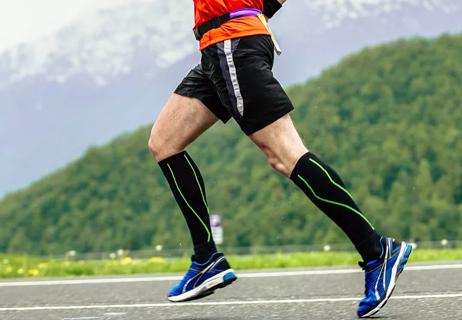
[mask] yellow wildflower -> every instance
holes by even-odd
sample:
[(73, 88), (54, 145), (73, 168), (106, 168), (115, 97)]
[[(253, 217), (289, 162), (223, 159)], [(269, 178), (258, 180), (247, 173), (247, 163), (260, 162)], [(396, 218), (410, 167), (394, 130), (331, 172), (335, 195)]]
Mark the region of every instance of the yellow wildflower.
[(167, 264), (167, 260), (165, 258), (159, 257), (153, 257), (148, 260), (149, 264), (159, 265), (163, 265)]
[(120, 263), (122, 265), (128, 265), (132, 263), (133, 261), (131, 257), (126, 257), (122, 259), (121, 258)]
[(40, 273), (38, 269), (30, 269), (28, 272), (29, 275), (33, 277), (35, 277), (39, 275)]

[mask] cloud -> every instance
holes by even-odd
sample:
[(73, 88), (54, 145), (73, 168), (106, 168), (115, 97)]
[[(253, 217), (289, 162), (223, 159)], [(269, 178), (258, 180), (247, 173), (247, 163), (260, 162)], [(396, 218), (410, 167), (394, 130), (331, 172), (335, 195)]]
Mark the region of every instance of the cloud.
[(167, 1), (161, 0), (124, 0), (116, 1), (112, 0), (107, 6), (92, 7), (70, 23), (49, 35), (9, 49), (0, 55), (0, 68), (3, 64), (9, 75), (6, 83), (19, 81), (25, 78), (41, 74), (45, 74), (47, 80), (62, 83), (73, 76), (80, 75), (88, 76), (100, 85), (104, 85), (112, 79), (130, 72), (137, 64), (142, 55), (149, 55), (149, 59), (156, 67), (164, 68), (180, 60), (197, 49), (197, 44), (193, 37), (191, 31), (193, 19), (192, 1), (188, 0)]
[[(27, 43), (53, 33), (61, 29), (79, 17), (90, 12), (103, 8), (109, 7), (131, 2), (134, 0), (101, 0), (97, 1), (91, 0), (41, 0), (37, 1), (25, 0), (0, 0), (0, 52), (21, 43)], [(153, 2), (159, 0), (145, 0), (145, 2)]]
[(449, 0), (304, 0), (304, 4), (311, 10), (321, 12), (324, 23), (326, 28), (333, 28), (338, 26), (344, 21), (350, 19), (355, 19), (366, 16), (378, 16), (384, 13), (394, 12), (400, 10), (403, 6), (408, 5), (419, 7), (422, 7), (430, 11), (437, 9), (448, 11), (454, 9), (447, 6), (455, 1)]
[[(192, 0), (72, 0), (72, 10), (67, 7), (71, 2), (62, 0), (39, 0), (47, 5), (43, 8), (36, 5), (27, 10), (39, 10), (43, 20), (48, 16), (55, 16), (54, 12), (66, 7), (62, 13), (66, 17), (55, 21), (50, 18), (50, 23), (38, 28), (40, 32), (50, 32), (45, 36), (41, 36), (29, 41), (25, 45), (15, 46), (2, 54), (0, 49), (0, 67), (4, 66), (9, 76), (3, 80), (13, 82), (44, 73), (47, 80), (62, 83), (76, 75), (87, 75), (98, 84), (103, 85), (118, 77), (129, 73), (138, 66), (138, 62), (143, 63), (141, 53), (149, 56), (149, 60), (157, 69), (166, 68), (198, 49), (190, 32), (193, 19)], [(341, 26), (345, 21), (367, 17), (379, 17), (384, 14), (394, 13), (407, 5), (423, 7), (428, 10), (444, 8), (443, 4), (454, 3), (460, 0), (303, 0), (302, 9), (320, 17), (316, 33)], [(15, 10), (26, 10), (19, 5), (31, 0), (15, 0)]]

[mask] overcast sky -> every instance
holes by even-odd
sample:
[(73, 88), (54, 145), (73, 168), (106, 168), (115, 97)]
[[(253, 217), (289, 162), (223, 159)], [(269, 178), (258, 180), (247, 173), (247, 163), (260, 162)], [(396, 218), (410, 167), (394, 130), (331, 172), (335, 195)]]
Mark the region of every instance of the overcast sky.
[[(68, 24), (74, 19), (88, 10), (90, 11), (105, 7), (115, 6), (127, 2), (150, 2), (159, 0), (0, 0), (0, 52), (8, 48), (23, 42), (29, 42), (56, 31)], [(304, 0), (331, 6), (340, 6), (346, 2), (357, 6), (379, 3), (384, 0)]]
[[(99, 8), (115, 5), (133, 0), (0, 0), (0, 52), (10, 47), (22, 42), (28, 42), (54, 32), (68, 24), (74, 19), (88, 10), (95, 10)], [(144, 0), (147, 1), (155, 1), (153, 0)]]

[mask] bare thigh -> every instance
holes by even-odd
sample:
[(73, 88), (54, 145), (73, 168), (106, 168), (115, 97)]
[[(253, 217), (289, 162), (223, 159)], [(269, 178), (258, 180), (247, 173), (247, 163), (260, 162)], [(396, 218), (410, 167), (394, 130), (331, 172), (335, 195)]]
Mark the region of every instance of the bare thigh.
[(199, 136), (219, 120), (200, 100), (173, 94), (168, 101), (160, 113), (152, 128), (149, 143), (149, 148), (157, 161), (161, 161), (182, 151)]
[(304, 144), (293, 123), (291, 117), (287, 114), (273, 123), (249, 136), (252, 141), (260, 148), (267, 157), (270, 164), (274, 169), (286, 176), (290, 176), (297, 162), (308, 150)]

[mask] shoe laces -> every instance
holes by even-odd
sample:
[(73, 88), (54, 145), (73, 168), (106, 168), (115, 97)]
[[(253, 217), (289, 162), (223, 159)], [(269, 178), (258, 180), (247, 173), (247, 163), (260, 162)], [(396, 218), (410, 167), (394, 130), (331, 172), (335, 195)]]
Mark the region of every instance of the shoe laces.
[(187, 272), (184, 276), (181, 282), (180, 281), (180, 285), (184, 285), (191, 277), (195, 276), (198, 272), (195, 270), (194, 270), (192, 265), (191, 265)]

